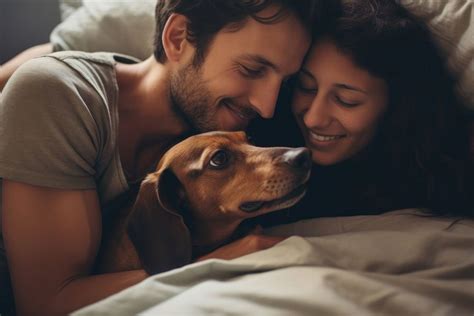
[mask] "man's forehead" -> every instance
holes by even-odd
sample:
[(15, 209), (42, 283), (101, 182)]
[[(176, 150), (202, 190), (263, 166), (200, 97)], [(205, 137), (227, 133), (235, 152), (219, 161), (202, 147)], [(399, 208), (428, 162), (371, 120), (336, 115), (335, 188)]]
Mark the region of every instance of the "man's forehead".
[(310, 46), (310, 36), (309, 32), (298, 19), (295, 14), (289, 13), (277, 20), (271, 23), (263, 23), (253, 19), (247, 19), (246, 23), (239, 28), (229, 32), (229, 30), (223, 30), (223, 32), (233, 33), (239, 38), (245, 37), (245, 45), (240, 47), (245, 50), (235, 57), (241, 61), (246, 61), (268, 67), (278, 73), (287, 74), (292, 74), (297, 72), (302, 61), (291, 55), (296, 54), (301, 50), (304, 54)]
[(252, 18), (248, 18), (245, 23), (238, 28), (230, 29), (225, 28), (220, 30), (213, 38), (210, 44), (208, 52), (212, 51), (210, 60), (214, 63), (218, 60), (222, 63), (226, 63), (230, 61), (234, 63), (244, 63), (249, 62), (248, 66), (264, 66), (284, 77), (291, 75), (297, 72), (300, 66), (304, 56), (310, 44), (310, 36), (309, 32), (295, 14), (288, 14), (277, 21), (267, 22), (263, 23)]

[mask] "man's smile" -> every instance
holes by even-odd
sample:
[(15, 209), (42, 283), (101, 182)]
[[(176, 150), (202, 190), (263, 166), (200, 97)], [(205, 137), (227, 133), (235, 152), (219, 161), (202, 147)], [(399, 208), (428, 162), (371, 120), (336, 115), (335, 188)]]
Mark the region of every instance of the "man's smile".
[(236, 123), (236, 129), (244, 129), (249, 123), (249, 122), (257, 116), (257, 113), (247, 107), (239, 106), (228, 100), (224, 100), (226, 101), (222, 101), (222, 103), (231, 115)]

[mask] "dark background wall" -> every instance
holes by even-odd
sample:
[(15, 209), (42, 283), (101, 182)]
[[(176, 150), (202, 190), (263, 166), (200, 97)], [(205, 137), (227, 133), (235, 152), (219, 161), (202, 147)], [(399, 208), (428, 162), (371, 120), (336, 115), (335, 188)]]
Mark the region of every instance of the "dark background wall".
[(0, 64), (1, 64), (25, 49), (35, 45), (45, 43), (49, 41), (49, 35), (55, 25), (59, 23), (60, 17), (58, 0), (0, 0)]

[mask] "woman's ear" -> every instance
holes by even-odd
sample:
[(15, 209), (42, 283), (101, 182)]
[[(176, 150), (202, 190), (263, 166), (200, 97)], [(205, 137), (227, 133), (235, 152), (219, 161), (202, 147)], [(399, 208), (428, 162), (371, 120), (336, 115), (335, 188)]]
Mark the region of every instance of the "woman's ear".
[(167, 60), (174, 62), (180, 61), (185, 55), (186, 51), (190, 46), (187, 37), (188, 33), (187, 31), (188, 23), (188, 19), (184, 15), (173, 13), (168, 19), (165, 25), (162, 36), (162, 41)]

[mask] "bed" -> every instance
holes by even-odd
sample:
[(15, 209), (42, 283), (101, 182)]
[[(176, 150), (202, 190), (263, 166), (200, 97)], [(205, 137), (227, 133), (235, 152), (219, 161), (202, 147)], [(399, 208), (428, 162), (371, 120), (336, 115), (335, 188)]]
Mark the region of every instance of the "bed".
[[(438, 218), (424, 215), (423, 210), (405, 209), (378, 215), (312, 219), (267, 229), (266, 234), (289, 237), (275, 247), (236, 259), (228, 261), (214, 259), (192, 264), (164, 273), (152, 276), (139, 284), (97, 303), (76, 311), (74, 315), (335, 315), (474, 315), (474, 221), (460, 218)], [(96, 0), (63, 0), (61, 4), (65, 19), (50, 35), (56, 50), (75, 49), (88, 51), (109, 50), (143, 59), (150, 55), (154, 23), (152, 14), (155, 0), (141, 0), (130, 5), (131, 0), (104, 1)], [(447, 58), (449, 65), (459, 80), (458, 87), (469, 108), (474, 108), (474, 1), (470, 0), (403, 0), (402, 3), (429, 24)]]
[(78, 311), (72, 315), (287, 315), (474, 315), (474, 221), (449, 218), (426, 217), (420, 210), (406, 209), (375, 216), (363, 216), (313, 219), (271, 228), (265, 233), (290, 237), (272, 248), (229, 261), (214, 259), (193, 264), (151, 277), (139, 284), (95, 304)]

